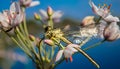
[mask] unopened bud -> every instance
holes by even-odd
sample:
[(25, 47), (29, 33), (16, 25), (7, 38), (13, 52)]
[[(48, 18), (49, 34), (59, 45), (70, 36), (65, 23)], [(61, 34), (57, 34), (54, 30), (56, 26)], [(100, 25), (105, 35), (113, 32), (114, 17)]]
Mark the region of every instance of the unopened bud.
[(106, 27), (103, 34), (105, 39), (105, 40), (109, 41), (113, 41), (117, 39), (118, 39), (120, 33), (119, 30), (119, 26), (114, 22), (112, 23), (108, 26)]
[(52, 46), (54, 46), (55, 45), (53, 41), (49, 39), (45, 39), (44, 42), (49, 45)]
[(112, 5), (111, 3), (108, 7), (108, 9), (110, 9)]
[(36, 38), (32, 35), (30, 33), (29, 38), (31, 41), (35, 41)]
[(48, 16), (51, 16), (53, 14), (53, 10), (52, 9), (50, 6), (48, 6), (47, 11)]
[(35, 13), (34, 12), (34, 17), (36, 20), (40, 20), (41, 18), (39, 14)]

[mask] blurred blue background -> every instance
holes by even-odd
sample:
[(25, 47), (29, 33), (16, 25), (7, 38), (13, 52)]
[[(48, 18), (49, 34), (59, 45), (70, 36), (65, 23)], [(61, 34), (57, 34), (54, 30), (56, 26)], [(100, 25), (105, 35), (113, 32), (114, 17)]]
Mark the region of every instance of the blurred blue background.
[[(64, 15), (64, 17), (74, 18), (75, 19), (79, 20), (86, 16), (91, 15), (93, 15), (92, 11), (88, 3), (89, 3), (89, 0), (40, 0), (40, 2), (41, 4), (37, 6), (29, 8), (27, 8), (27, 14), (30, 14), (27, 16), (33, 16), (34, 11), (35, 12), (39, 12), (40, 9), (45, 9), (45, 11), (47, 7), (50, 6), (55, 10), (59, 10), (63, 11)], [(112, 14), (116, 16), (120, 15), (120, 7), (119, 9), (120, 5), (120, 0), (93, 0), (96, 5), (101, 4), (101, 5), (106, 4), (112, 4), (111, 10)], [(17, 1), (15, 0), (10, 1), (12, 0), (0, 0), (0, 11), (7, 9), (9, 9), (10, 3), (13, 1)]]
[[(50, 6), (55, 10), (59, 10), (63, 11), (64, 14), (63, 18), (69, 18), (75, 20), (80, 21), (86, 16), (90, 15), (94, 15), (88, 3), (90, 1), (88, 0), (40, 0), (40, 5), (35, 7), (27, 8), (27, 17), (31, 19), (33, 19), (33, 17), (32, 17), (34, 12), (39, 12), (39, 9), (45, 9), (49, 6)], [(86, 51), (88, 54), (100, 64), (100, 69), (120, 69), (120, 40), (116, 40), (118, 41), (108, 42), (106, 42), (99, 46), (90, 50)], [(67, 63), (65, 62), (58, 66), (56, 69), (74, 69), (72, 68), (77, 69), (98, 69), (92, 65), (83, 55), (79, 54), (73, 56), (73, 62), (71, 63)], [(93, 0), (96, 5), (100, 4), (104, 4), (104, 3), (108, 4), (112, 4), (111, 10), (112, 14), (116, 16), (120, 16), (120, 0)], [(33, 65), (29, 59), (29, 63), (28, 64), (24, 64), (20, 62), (17, 62), (15, 65), (14, 63), (11, 69), (34, 69), (34, 63)], [(9, 9), (9, 8), (11, 1), (9, 0), (0, 0), (0, 11), (7, 9)], [(97, 41), (93, 39), (94, 40), (92, 40), (84, 46), (87, 46), (92, 44), (96, 42), (97, 42)]]

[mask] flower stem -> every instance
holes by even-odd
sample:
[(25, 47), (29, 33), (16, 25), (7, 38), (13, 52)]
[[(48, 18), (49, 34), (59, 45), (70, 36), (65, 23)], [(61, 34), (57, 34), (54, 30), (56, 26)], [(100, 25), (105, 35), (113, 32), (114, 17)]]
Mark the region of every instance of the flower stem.
[(64, 49), (64, 46), (59, 42), (57, 42), (59, 41), (54, 38), (52, 38), (60, 47), (60, 48)]
[(53, 29), (54, 28), (53, 25), (54, 27), (53, 23), (52, 16), (49, 16), (48, 25), (49, 26)]
[[(28, 32), (26, 22), (26, 14), (24, 13), (24, 18), (23, 25), (25, 32), (25, 33), (28, 38)], [(24, 12), (25, 12), (25, 8), (24, 7), (22, 8), (23, 12)]]
[(42, 38), (39, 43), (38, 50), (39, 48), (39, 54), (41, 62), (42, 69), (44, 69), (44, 64), (42, 56), (41, 52), (42, 54), (41, 48), (43, 45), (43, 39), (45, 38)]

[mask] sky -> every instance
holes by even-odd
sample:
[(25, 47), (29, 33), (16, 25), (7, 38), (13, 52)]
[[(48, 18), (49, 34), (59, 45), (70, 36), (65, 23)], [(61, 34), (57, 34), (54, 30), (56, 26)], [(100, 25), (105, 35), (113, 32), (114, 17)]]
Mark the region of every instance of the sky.
[[(45, 9), (45, 11), (47, 7), (50, 6), (54, 9), (52, 10), (60, 10), (64, 13), (63, 17), (73, 18), (74, 19), (79, 19), (77, 20), (81, 19), (86, 16), (90, 15), (94, 15), (89, 5), (89, 0), (38, 0), (40, 1), (40, 5), (33, 7), (27, 8), (27, 16), (31, 18), (34, 18), (32, 17), (34, 12), (38, 12), (38, 14), (40, 9)], [(120, 5), (120, 0), (92, 0), (96, 5), (101, 4), (101, 5), (106, 4), (112, 4), (111, 11), (111, 13), (115, 16), (119, 16), (120, 14), (120, 7), (119, 9)], [(0, 11), (7, 9), (9, 9), (9, 8), (11, 1), (12, 0), (0, 0)]]

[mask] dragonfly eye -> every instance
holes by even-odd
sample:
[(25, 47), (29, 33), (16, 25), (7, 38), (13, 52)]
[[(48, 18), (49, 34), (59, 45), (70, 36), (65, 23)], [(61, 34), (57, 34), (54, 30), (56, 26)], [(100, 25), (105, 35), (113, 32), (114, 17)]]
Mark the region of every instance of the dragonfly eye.
[(48, 30), (52, 30), (50, 26), (46, 26), (45, 28), (45, 32), (50, 31)]

